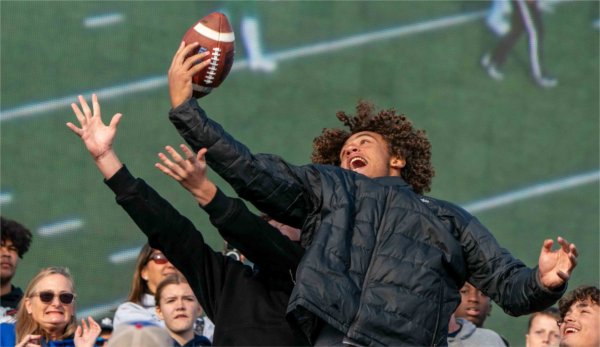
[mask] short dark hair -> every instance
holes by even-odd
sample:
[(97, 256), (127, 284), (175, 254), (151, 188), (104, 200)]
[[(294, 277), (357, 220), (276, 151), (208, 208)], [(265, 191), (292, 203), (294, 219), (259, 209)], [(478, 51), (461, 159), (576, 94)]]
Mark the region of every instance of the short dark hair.
[(561, 319), (559, 310), (555, 307), (551, 307), (544, 310), (532, 313), (529, 318), (527, 331), (529, 331), (531, 327), (532, 323), (535, 318), (535, 317), (543, 315), (550, 317), (554, 319), (558, 322)]
[(588, 299), (592, 301), (595, 305), (600, 305), (599, 297), (600, 295), (600, 289), (597, 287), (589, 285), (583, 285), (573, 290), (559, 300), (558, 306), (559, 304), (560, 317), (561, 321), (562, 321), (573, 304), (577, 302), (582, 302)]
[(18, 255), (21, 259), (28, 250), (32, 239), (32, 235), (30, 231), (25, 227), (21, 224), (13, 220), (0, 216), (0, 238), (2, 242), (9, 240), (11, 241), (13, 245), (17, 248)]
[(430, 191), (431, 182), (435, 173), (431, 161), (431, 145), (424, 130), (414, 128), (412, 123), (404, 114), (399, 114), (393, 109), (384, 109), (377, 111), (372, 103), (362, 100), (356, 105), (356, 116), (349, 115), (343, 111), (337, 112), (337, 118), (349, 129), (323, 129), (322, 134), (313, 140), (313, 151), (311, 157), (312, 163), (340, 166), (340, 152), (344, 144), (349, 137), (358, 132), (369, 131), (379, 134), (387, 141), (391, 155), (406, 161), (406, 165), (401, 171), (401, 177), (412, 187), (415, 192), (420, 194)]

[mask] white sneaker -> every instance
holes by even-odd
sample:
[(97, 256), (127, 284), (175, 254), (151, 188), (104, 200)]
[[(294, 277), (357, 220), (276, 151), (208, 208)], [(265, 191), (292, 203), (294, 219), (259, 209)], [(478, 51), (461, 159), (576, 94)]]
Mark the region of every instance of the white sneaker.
[(486, 22), (487, 25), (490, 30), (495, 34), (500, 37), (506, 35), (510, 30), (510, 25), (504, 18), (500, 17), (487, 17)]
[(480, 62), (482, 67), (486, 70), (487, 74), (493, 79), (497, 81), (500, 81), (504, 79), (504, 76), (502, 72), (491, 62), (491, 58), (489, 54), (487, 52), (482, 58)]
[(547, 76), (540, 76), (538, 77), (534, 77), (534, 79), (537, 85), (543, 88), (552, 88), (557, 86), (559, 81), (555, 78)]

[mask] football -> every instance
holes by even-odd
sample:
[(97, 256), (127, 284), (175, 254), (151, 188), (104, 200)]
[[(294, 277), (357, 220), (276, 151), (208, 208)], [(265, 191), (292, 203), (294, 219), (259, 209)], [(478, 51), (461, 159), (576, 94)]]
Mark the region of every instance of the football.
[(193, 51), (190, 55), (196, 54), (207, 51), (211, 52), (209, 58), (211, 62), (209, 66), (192, 77), (193, 89), (193, 93), (196, 98), (202, 97), (208, 94), (222, 83), (229, 73), (233, 65), (235, 49), (234, 48), (234, 33), (228, 19), (223, 13), (218, 12), (214, 12), (202, 18), (187, 30), (182, 39), (186, 45), (195, 42), (199, 43), (198, 49)]

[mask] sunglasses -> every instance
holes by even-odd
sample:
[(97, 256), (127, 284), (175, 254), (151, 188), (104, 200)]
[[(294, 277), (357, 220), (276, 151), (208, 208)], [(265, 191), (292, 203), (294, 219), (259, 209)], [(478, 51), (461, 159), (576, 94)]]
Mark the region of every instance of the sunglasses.
[(72, 303), (77, 295), (70, 293), (65, 293), (55, 294), (54, 292), (48, 291), (43, 291), (32, 295), (32, 297), (35, 296), (39, 296), (40, 300), (44, 303), (52, 303), (54, 299), (55, 295), (58, 295), (59, 301), (63, 304), (67, 305)]
[(162, 264), (166, 264), (168, 261), (164, 254), (160, 253), (153, 253), (148, 259), (148, 261), (152, 260), (153, 261), (157, 264), (162, 265)]

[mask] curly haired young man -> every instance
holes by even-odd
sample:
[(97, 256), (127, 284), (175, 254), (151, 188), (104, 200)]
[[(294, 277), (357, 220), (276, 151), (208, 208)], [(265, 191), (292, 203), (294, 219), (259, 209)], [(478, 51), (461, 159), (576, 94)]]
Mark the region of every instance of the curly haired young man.
[[(206, 147), (206, 160), (210, 167), (233, 186), (239, 195), (275, 219), (291, 226), (302, 228), (301, 243), (307, 249), (295, 274), (295, 284), (288, 306), (289, 315), (314, 345), (446, 345), (449, 318), (460, 300), (459, 290), (467, 280), (488, 295), (510, 314), (519, 315), (542, 309), (558, 300), (576, 263), (577, 252), (574, 245), (559, 237), (560, 249), (552, 251), (552, 239), (544, 241), (537, 269), (528, 268), (499, 245), (490, 232), (474, 217), (454, 204), (420, 195), (429, 189), (433, 170), (430, 163), (430, 145), (423, 131), (415, 130), (409, 120), (392, 110), (375, 111), (369, 103), (360, 103), (355, 118), (340, 111), (337, 116), (350, 130), (328, 129), (315, 142), (314, 160), (319, 164), (295, 166), (274, 155), (253, 153), (208, 117), (192, 97), (191, 76), (208, 65), (197, 54), (186, 58), (196, 45), (190, 44), (176, 51), (169, 73), (169, 85), (171, 100), (170, 120), (195, 152)], [(258, 244), (260, 240), (249, 238), (247, 244)]]

